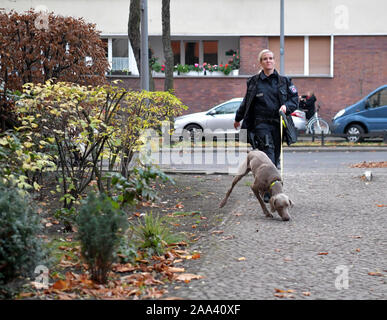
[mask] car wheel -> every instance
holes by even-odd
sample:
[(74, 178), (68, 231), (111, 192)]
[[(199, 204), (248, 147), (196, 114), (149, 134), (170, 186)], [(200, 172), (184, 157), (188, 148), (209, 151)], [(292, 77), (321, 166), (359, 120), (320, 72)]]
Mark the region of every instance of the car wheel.
[(356, 124), (353, 124), (349, 126), (346, 131), (347, 137), (347, 141), (352, 142), (359, 142), (363, 140), (361, 137), (362, 134), (364, 134), (364, 130), (361, 126)]
[(191, 140), (194, 140), (194, 137), (197, 135), (201, 134), (203, 131), (202, 127), (198, 126), (200, 125), (193, 124), (189, 124), (191, 125), (187, 125), (184, 129), (188, 131), (190, 134)]

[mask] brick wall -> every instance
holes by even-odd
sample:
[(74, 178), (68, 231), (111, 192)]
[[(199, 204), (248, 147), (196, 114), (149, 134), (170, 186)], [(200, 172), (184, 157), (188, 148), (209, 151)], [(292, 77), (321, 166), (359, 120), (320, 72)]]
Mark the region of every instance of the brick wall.
[[(308, 90), (314, 91), (321, 108), (321, 115), (329, 121), (338, 110), (356, 102), (366, 94), (380, 86), (387, 83), (387, 36), (335, 36), (334, 41), (334, 78), (294, 78), (293, 81), (301, 94), (305, 94)], [(234, 97), (243, 97), (246, 91), (246, 79), (257, 71), (257, 57), (260, 50), (267, 47), (267, 37), (241, 37), (240, 43), (241, 57), (241, 68), (239, 77), (183, 77), (174, 78), (175, 90), (176, 94), (189, 108), (185, 113), (204, 111), (217, 104)], [(125, 88), (139, 89), (139, 78), (123, 78)], [(163, 90), (164, 78), (155, 79), (156, 90)]]
[(240, 73), (243, 75), (249, 75), (257, 73), (260, 67), (258, 61), (258, 55), (260, 51), (268, 47), (268, 37), (240, 37)]

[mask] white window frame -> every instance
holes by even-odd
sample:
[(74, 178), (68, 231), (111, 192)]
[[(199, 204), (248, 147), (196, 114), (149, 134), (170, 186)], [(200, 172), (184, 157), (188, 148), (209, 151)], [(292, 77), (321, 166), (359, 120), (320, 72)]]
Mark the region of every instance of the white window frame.
[[(128, 36), (118, 35), (112, 35), (106, 36), (108, 35), (102, 35), (101, 38), (106, 39), (107, 39), (108, 43), (108, 59), (110, 70), (112, 69), (113, 63), (113, 38), (121, 39), (126, 37)], [(139, 75), (139, 71), (136, 63), (133, 51), (129, 40), (128, 43), (128, 61), (129, 71), (132, 75), (137, 76)]]
[(304, 36), (304, 75), (288, 75), (293, 78), (302, 77), (326, 77), (333, 78), (334, 76), (334, 36), (330, 34), (330, 73), (328, 74), (310, 74), (309, 65), (309, 38), (312, 37), (317, 37), (322, 35), (310, 35), (308, 36)]

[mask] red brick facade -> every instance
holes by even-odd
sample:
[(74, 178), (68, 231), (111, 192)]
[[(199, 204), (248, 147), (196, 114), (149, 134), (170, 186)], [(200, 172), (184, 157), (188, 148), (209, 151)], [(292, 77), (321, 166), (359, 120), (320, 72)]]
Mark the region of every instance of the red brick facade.
[[(357, 101), (366, 94), (380, 86), (387, 83), (387, 36), (334, 36), (334, 78), (314, 77), (296, 78), (292, 79), (300, 94), (304, 94), (309, 90), (314, 91), (321, 108), (321, 115), (330, 120), (337, 111)], [(221, 102), (234, 97), (243, 97), (246, 90), (246, 79), (258, 71), (257, 58), (259, 51), (267, 47), (268, 37), (240, 37), (240, 46), (241, 68), (239, 77), (178, 77), (174, 79), (175, 90), (176, 94), (189, 108), (185, 113), (204, 111)], [(139, 79), (134, 77), (123, 78), (126, 89), (139, 89)], [(163, 90), (164, 79), (160, 78), (155, 79), (156, 90)]]

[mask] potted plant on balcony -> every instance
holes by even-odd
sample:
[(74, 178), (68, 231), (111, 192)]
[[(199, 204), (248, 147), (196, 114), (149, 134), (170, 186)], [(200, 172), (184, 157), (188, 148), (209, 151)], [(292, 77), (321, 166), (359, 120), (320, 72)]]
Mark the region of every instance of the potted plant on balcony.
[(232, 59), (229, 60), (229, 65), (231, 65), (232, 71), (232, 75), (235, 76), (239, 75), (240, 63), (240, 58), (238, 50), (232, 55)]
[(165, 68), (166, 67), (162, 65), (157, 61), (157, 57), (152, 57), (149, 61), (150, 67), (152, 71), (152, 76), (162, 76)]
[(227, 64), (224, 65), (220, 64), (219, 67), (219, 71), (223, 72), (224, 75), (229, 75), (231, 73), (232, 69), (231, 65)]
[(203, 67), (201, 66), (197, 63), (193, 64), (195, 65), (190, 65), (189, 68), (190, 72), (189, 70), (188, 75), (196, 76), (201, 75), (203, 75)]
[(175, 66), (175, 70), (177, 73), (177, 75), (183, 75), (187, 74), (190, 70), (189, 71), (189, 67), (190, 66), (186, 65), (179, 64)]

